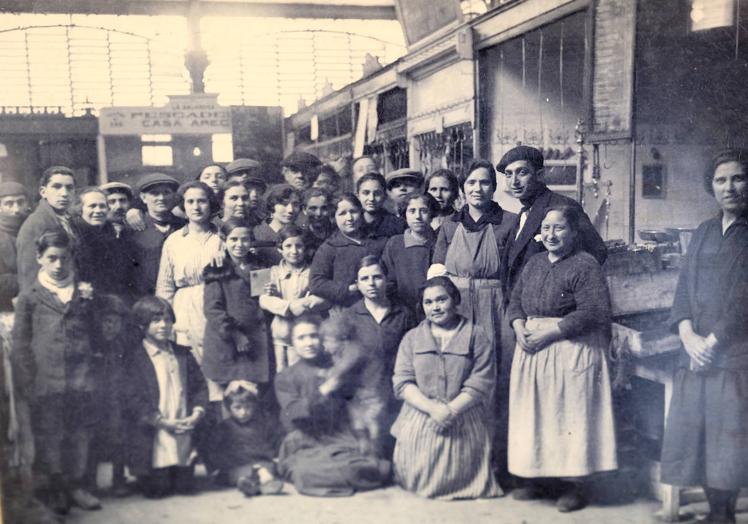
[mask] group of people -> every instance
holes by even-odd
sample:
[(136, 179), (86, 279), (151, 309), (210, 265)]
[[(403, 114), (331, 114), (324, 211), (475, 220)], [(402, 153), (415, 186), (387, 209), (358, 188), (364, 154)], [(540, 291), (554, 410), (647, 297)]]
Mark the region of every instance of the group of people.
[[(194, 180), (181, 183), (163, 172), (144, 175), (135, 188), (118, 181), (78, 191), (73, 171), (60, 165), (47, 169), (40, 179), (40, 202), (28, 218), (25, 188), (12, 182), (0, 183), (0, 283), (2, 290), (5, 399), (0, 415), (13, 428), (15, 468), (25, 480), (14, 484), (29, 493), (31, 464), (43, 477), (43, 501), (61, 515), (73, 504), (85, 509), (98, 509), (96, 469), (100, 462), (112, 462), (114, 495), (129, 494), (124, 468), (137, 478), (137, 487), (146, 498), (194, 491), (194, 463), (202, 461), (214, 481), (237, 487), (247, 496), (280, 493), (288, 481), (303, 495), (341, 496), (394, 483), (423, 497), (446, 499), (496, 497), (509, 487), (518, 500), (555, 496), (559, 511), (575, 511), (587, 505), (586, 480), (593, 474), (617, 469), (615, 421), (606, 352), (612, 324), (610, 298), (602, 268), (607, 248), (578, 203), (549, 189), (543, 181), (544, 159), (539, 149), (517, 145), (496, 164), (476, 159), (459, 178), (446, 168), (424, 175), (408, 167), (381, 175), (372, 157), (355, 159), (349, 181), (308, 153), (293, 153), (282, 162), (283, 183), (269, 184), (259, 162), (249, 159), (205, 167)], [(748, 244), (746, 155), (726, 151), (706, 179), (724, 213), (693, 240), (672, 311), (689, 359), (679, 373), (663, 453), (663, 476), (683, 484), (706, 484), (716, 518), (734, 518), (736, 488), (745, 485), (746, 412), (744, 359)], [(518, 215), (504, 210), (493, 199), (500, 180), (523, 207)]]

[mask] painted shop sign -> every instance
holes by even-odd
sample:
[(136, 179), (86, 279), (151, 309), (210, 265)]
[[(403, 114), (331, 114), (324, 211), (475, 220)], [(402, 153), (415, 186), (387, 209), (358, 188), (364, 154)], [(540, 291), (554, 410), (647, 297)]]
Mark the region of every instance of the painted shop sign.
[(106, 136), (119, 135), (167, 134), (178, 135), (193, 135), (227, 133), (232, 133), (230, 108), (217, 105), (217, 95), (189, 95), (171, 96), (168, 103), (163, 107), (122, 107), (102, 108), (99, 117), (99, 133)]

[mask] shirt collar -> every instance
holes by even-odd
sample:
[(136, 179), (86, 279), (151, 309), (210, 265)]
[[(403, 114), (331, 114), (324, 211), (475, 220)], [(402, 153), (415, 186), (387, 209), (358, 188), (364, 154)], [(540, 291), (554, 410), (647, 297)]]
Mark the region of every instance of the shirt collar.
[(168, 349), (164, 349), (151, 342), (146, 339), (143, 339), (143, 346), (146, 350), (149, 356), (154, 357), (161, 353), (174, 354), (169, 344)]
[(465, 204), (462, 209), (453, 215), (451, 220), (462, 224), (467, 230), (473, 232), (479, 231), (487, 224), (497, 225), (502, 223), (503, 217), (503, 210), (499, 204), (494, 201), (490, 201), (484, 210), (482, 215), (477, 222), (473, 219), (469, 212), (469, 205)]
[[(207, 232), (206, 239), (210, 238), (211, 236), (217, 232), (217, 230), (216, 225), (212, 222), (210, 222), (209, 225)], [(183, 226), (181, 230), (182, 234), (182, 236), (186, 237), (190, 232), (189, 223), (188, 223)]]
[(303, 272), (307, 267), (306, 265), (299, 268), (294, 268), (288, 264), (285, 260), (281, 260), (281, 261), (278, 265), (281, 272), (280, 277), (284, 279), (290, 278), (294, 274), (299, 274)]
[(425, 246), (430, 247), (433, 243), (433, 233), (430, 238), (420, 239), (415, 236), (409, 228), (404, 232), (403, 237), (404, 247), (407, 248), (417, 246)]

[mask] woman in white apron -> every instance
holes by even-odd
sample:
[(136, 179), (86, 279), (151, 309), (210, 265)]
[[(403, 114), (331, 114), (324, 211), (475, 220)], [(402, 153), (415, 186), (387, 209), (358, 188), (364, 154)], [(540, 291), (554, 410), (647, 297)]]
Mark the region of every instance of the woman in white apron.
[[(203, 273), (204, 268), (223, 255), (223, 243), (215, 227), (211, 222), (211, 217), (218, 209), (218, 201), (210, 188), (202, 182), (192, 181), (184, 184), (178, 189), (179, 206), (185, 213), (189, 224), (171, 234), (164, 242), (156, 287), (156, 295), (170, 302), (176, 315), (175, 331), (177, 344), (191, 347), (193, 355), (199, 364), (202, 364), (204, 334), (206, 321), (203, 309), (204, 280)], [(211, 402), (222, 401), (222, 389), (208, 379), (209, 392)]]
[(538, 253), (530, 259), (513, 291), (507, 315), (516, 335), (517, 343), (512, 365), (510, 382), (508, 464), (510, 473), (529, 480), (524, 488), (515, 490), (514, 497), (521, 500), (539, 498), (560, 487), (561, 497), (556, 501), (559, 511), (566, 512), (581, 509), (587, 504), (584, 488), (584, 479), (593, 473), (614, 470), (617, 466), (611, 386), (606, 358), (606, 349), (610, 340), (611, 310), (607, 285), (600, 266), (593, 256), (574, 248), (580, 211), (570, 206), (548, 209), (541, 227), (541, 238), (547, 252)]

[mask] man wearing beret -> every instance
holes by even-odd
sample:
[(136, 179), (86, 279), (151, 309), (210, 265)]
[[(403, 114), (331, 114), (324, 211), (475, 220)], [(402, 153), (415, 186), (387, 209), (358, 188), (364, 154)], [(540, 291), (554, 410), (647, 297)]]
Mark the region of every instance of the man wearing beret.
[(28, 214), (29, 208), (25, 188), (17, 182), (2, 182), (0, 186), (0, 311), (12, 311), (11, 299), (17, 295), (19, 290), (17, 271), (16, 248), (15, 243), (21, 225)]
[(175, 204), (176, 191), (180, 183), (172, 177), (162, 173), (151, 173), (143, 177), (138, 184), (139, 196), (147, 208), (147, 212), (144, 219), (146, 227), (141, 231), (134, 231), (132, 239), (135, 244), (136, 267), (134, 273), (134, 287), (137, 295), (154, 294), (163, 244), (167, 237), (173, 232), (184, 226), (185, 221), (174, 215), (171, 211)]
[[(572, 206), (581, 210), (580, 204), (574, 200), (550, 190), (544, 182), (544, 157), (538, 149), (527, 146), (517, 146), (506, 153), (496, 166), (497, 172), (504, 175), (506, 186), (512, 196), (521, 202), (522, 208), (508, 237), (502, 256), (500, 275), (502, 283), (504, 309), (508, 303), (514, 286), (519, 278), (524, 266), (533, 255), (545, 250), (542, 243), (536, 239), (540, 232), (542, 221), (548, 208), (559, 206)], [(499, 368), (498, 396), (500, 400), (499, 407), (499, 428), (495, 443), (498, 456), (506, 455), (506, 449), (509, 383), (511, 366), (516, 342), (513, 329), (503, 317), (501, 332), (501, 360)], [(605, 244), (583, 211), (577, 240), (580, 248), (590, 253), (602, 264), (607, 256)], [(506, 458), (498, 461), (501, 469), (498, 473), (501, 481), (512, 483), (505, 468)]]
[[(543, 244), (534, 238), (540, 233), (541, 223), (548, 208), (560, 206), (571, 206), (582, 210), (579, 203), (570, 198), (552, 191), (544, 183), (544, 161), (542, 153), (538, 149), (527, 146), (517, 146), (506, 153), (497, 165), (497, 171), (504, 174), (506, 186), (510, 193), (521, 202), (522, 208), (518, 216), (518, 220), (504, 250), (502, 264), (502, 283), (504, 300), (506, 304), (525, 264), (535, 254), (544, 250)], [(578, 236), (579, 248), (591, 254), (602, 264), (607, 257), (606, 246), (587, 216), (582, 212), (583, 217)]]

